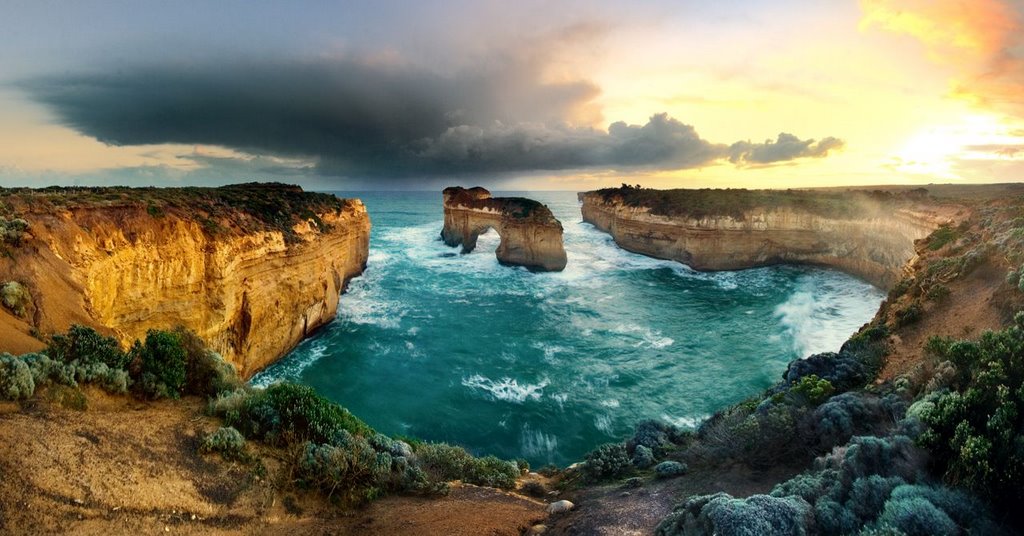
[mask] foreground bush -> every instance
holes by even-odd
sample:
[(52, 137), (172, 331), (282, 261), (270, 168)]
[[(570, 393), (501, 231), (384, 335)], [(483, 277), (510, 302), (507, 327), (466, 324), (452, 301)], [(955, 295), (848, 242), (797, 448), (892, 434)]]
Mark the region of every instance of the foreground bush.
[(516, 462), (504, 461), (492, 456), (475, 458), (461, 447), (440, 443), (423, 443), (416, 446), (415, 452), (424, 471), (434, 479), (440, 481), (461, 480), (471, 484), (510, 489), (515, 487), (516, 480), (521, 472)]
[(1017, 314), (1015, 325), (1000, 331), (985, 333), (978, 341), (957, 341), (933, 339), (929, 344), (929, 349), (954, 365), (956, 371), (950, 379), (950, 391), (937, 397), (930, 409), (922, 412), (922, 418), (929, 428), (921, 437), (921, 443), (932, 452), (935, 465), (949, 483), (966, 487), (991, 500), (998, 506), (1013, 515), (1018, 526), (1024, 525), (1024, 516), (1018, 506), (1024, 499), (1024, 488), (1020, 485), (1024, 474), (1024, 357), (1024, 314)]
[(145, 342), (134, 346), (132, 352), (139, 373), (138, 382), (139, 390), (145, 395), (151, 398), (179, 398), (185, 385), (187, 369), (187, 356), (180, 333), (164, 331), (150, 330), (147, 334)]
[(239, 431), (232, 427), (222, 427), (204, 438), (200, 447), (201, 452), (207, 452), (218, 453), (226, 459), (240, 459), (244, 456), (245, 439)]
[(217, 399), (211, 407), (214, 413), (223, 417), (227, 425), (235, 427), (247, 437), (280, 446), (307, 441), (318, 444), (332, 444), (342, 432), (359, 436), (370, 436), (376, 434), (372, 429), (345, 409), (321, 396), (311, 387), (288, 383), (277, 383), (265, 389), (237, 391)]
[(31, 369), (19, 358), (5, 353), (0, 355), (0, 399), (7, 400), (18, 400), (30, 397), (34, 393), (35, 385)]
[(659, 526), (656, 533), (662, 536), (692, 535), (819, 534), (854, 534), (867, 529), (870, 534), (928, 535), (933, 534), (1003, 534), (984, 505), (973, 497), (952, 489), (918, 482), (924, 478), (923, 455), (908, 437), (900, 436), (888, 437), (857, 437), (816, 462), (817, 469), (800, 475), (776, 486), (768, 496), (755, 496), (745, 499), (735, 499), (725, 494), (693, 497), (678, 506)]
[(26, 317), (32, 304), (32, 297), (28, 289), (23, 285), (16, 281), (10, 281), (0, 285), (0, 303), (18, 317)]
[(631, 469), (632, 463), (624, 444), (605, 444), (588, 453), (582, 466), (582, 470), (587, 479), (594, 482), (622, 476)]

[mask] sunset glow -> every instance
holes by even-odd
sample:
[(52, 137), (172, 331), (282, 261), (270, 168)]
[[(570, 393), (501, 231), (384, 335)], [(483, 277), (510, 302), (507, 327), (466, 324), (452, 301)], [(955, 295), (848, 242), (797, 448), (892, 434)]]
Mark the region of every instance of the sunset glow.
[[(425, 188), (454, 176), (500, 188), (572, 189), (629, 182), (659, 187), (712, 186), (775, 187), (898, 183), (1016, 181), (1024, 176), (1024, 89), (1020, 3), (999, 0), (864, 0), (857, 2), (706, 3), (680, 2), (558, 4), (528, 3), (513, 10), (500, 2), (464, 4), (446, 19), (413, 4), (404, 5), (412, 15), (396, 19), (391, 10), (369, 4), (330, 7), (313, 20), (305, 10), (255, 12), (227, 4), (192, 16), (186, 6), (117, 10), (104, 2), (68, 4), (63, 22), (48, 25), (48, 11), (26, 5), (0, 21), (5, 46), (0, 54), (0, 183), (10, 185), (77, 184), (215, 184), (257, 177), (321, 187)], [(93, 32), (72, 24), (94, 11), (107, 14)], [(305, 77), (315, 89), (294, 93), (286, 80)], [(105, 35), (104, 26), (133, 26), (137, 31)], [(234, 29), (215, 38), (203, 30), (224, 25)], [(276, 20), (275, 27), (248, 26), (249, 19)], [(280, 81), (267, 81), (268, 74), (291, 69)], [(659, 113), (671, 122), (658, 126), (648, 122)], [(189, 42), (180, 51), (158, 43)], [(780, 132), (800, 143), (783, 147)], [(145, 85), (163, 76), (159, 91)], [(615, 122), (632, 126), (615, 134)], [(816, 142), (836, 138), (816, 152)], [(232, 90), (253, 98), (234, 99)], [(223, 115), (210, 109), (225, 104)]]

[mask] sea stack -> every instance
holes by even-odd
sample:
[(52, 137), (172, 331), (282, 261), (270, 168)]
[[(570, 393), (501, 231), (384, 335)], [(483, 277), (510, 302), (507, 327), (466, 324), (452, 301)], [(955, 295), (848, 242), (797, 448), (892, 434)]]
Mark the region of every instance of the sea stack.
[(475, 248), (478, 236), (493, 227), (500, 236), (500, 244), (495, 253), (499, 262), (506, 265), (524, 266), (533, 271), (561, 271), (566, 267), (567, 259), (563, 243), (563, 227), (547, 206), (534, 200), (518, 197), (492, 197), (489, 191), (481, 187), (468, 188), (450, 187), (443, 190), (444, 226), (441, 233), (444, 243), (453, 247), (462, 245), (462, 253), (469, 253)]

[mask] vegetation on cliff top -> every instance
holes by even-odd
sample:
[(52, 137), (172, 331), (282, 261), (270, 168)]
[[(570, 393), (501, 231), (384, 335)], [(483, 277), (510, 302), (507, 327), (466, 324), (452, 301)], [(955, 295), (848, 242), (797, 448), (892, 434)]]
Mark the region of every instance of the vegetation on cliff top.
[(554, 220), (554, 216), (546, 205), (535, 200), (522, 197), (490, 197), (490, 192), (483, 188), (477, 187), (467, 189), (459, 187), (448, 187), (442, 192), (452, 205), (461, 205), (471, 208), (488, 209), (500, 211), (503, 215), (516, 219), (529, 219), (533, 218), (547, 220)]
[(47, 348), (41, 352), (19, 356), (0, 354), (0, 400), (26, 400), (43, 391), (69, 408), (83, 410), (88, 403), (80, 388), (88, 383), (115, 395), (131, 393), (142, 399), (175, 398), (188, 394), (209, 398), (209, 412), (223, 419), (225, 426), (205, 438), (198, 447), (201, 452), (217, 453), (227, 459), (252, 465), (255, 472), (263, 470), (261, 461), (249, 453), (246, 438), (279, 450), (286, 461), (286, 480), (296, 485), (324, 491), (329, 497), (345, 504), (357, 503), (395, 492), (435, 494), (447, 492), (447, 482), (456, 479), (479, 485), (506, 488), (514, 487), (525, 466), (493, 457), (474, 457), (462, 448), (444, 444), (400, 441), (381, 434), (343, 408), (316, 393), (311, 387), (279, 382), (263, 390), (246, 386), (238, 378), (232, 366), (208, 349), (196, 335), (183, 329), (148, 332), (145, 341), (137, 341), (127, 353), (114, 340), (86, 327), (74, 326), (67, 333), (55, 335)]
[(850, 190), (846, 191), (715, 189), (685, 189), (659, 190), (624, 184), (618, 188), (608, 188), (595, 191), (607, 202), (619, 200), (628, 206), (649, 208), (652, 214), (676, 217), (701, 218), (715, 216), (727, 216), (740, 220), (746, 212), (760, 208), (803, 210), (817, 215), (836, 217), (862, 217), (874, 214), (908, 200), (924, 198), (928, 192), (922, 188), (903, 192)]
[(971, 219), (958, 227), (943, 227), (918, 244), (920, 256), (913, 275), (894, 287), (875, 320), (847, 342), (838, 354), (821, 354), (792, 362), (781, 383), (762, 395), (719, 412), (700, 426), (692, 443), (669, 456), (715, 467), (739, 463), (756, 470), (781, 466), (804, 467), (813, 459), (812, 469), (776, 486), (769, 494), (737, 499), (723, 493), (685, 498), (656, 531), (661, 536), (723, 534), (1003, 534), (1022, 528), (1024, 519), (1016, 506), (1022, 498), (1019, 483), (1024, 471), (1024, 314), (1020, 314), (1006, 327), (970, 340), (932, 338), (915, 369), (883, 383), (875, 383), (889, 351), (889, 334), (901, 335), (947, 304), (951, 288), (980, 268), (1012, 266), (1005, 280), (995, 281), (996, 308), (1021, 309), (1021, 264), (1024, 260), (1024, 218), (1020, 218), (1020, 202), (996, 202), (976, 208)]
[[(171, 214), (199, 222), (207, 232), (214, 234), (233, 228), (246, 232), (269, 230), (281, 231), (288, 241), (297, 238), (292, 227), (301, 222), (309, 222), (322, 232), (330, 228), (319, 215), (329, 213), (340, 214), (344, 207), (344, 201), (332, 194), (303, 191), (299, 186), (276, 183), (247, 183), (212, 188), (206, 187), (159, 188), (93, 187), (0, 188), (0, 216), (24, 215), (33, 212), (54, 212), (58, 210), (74, 210), (102, 207), (110, 208), (123, 207), (143, 210), (155, 219)], [(21, 220), (4, 221), (0, 223), (8, 227)]]

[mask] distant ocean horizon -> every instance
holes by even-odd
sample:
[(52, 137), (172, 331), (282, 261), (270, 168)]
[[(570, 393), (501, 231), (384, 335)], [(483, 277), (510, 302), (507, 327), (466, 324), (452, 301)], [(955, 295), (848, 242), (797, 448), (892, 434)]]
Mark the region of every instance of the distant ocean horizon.
[(252, 380), (258, 386), (285, 379), (308, 383), (384, 433), (461, 444), (475, 453), (527, 459), (533, 465), (572, 463), (600, 444), (623, 439), (642, 419), (658, 419), (682, 426), (694, 426), (715, 411), (757, 393), (777, 382), (790, 360), (818, 352), (833, 351), (873, 315), (884, 296), (883, 292), (849, 275), (823, 268), (778, 266), (730, 272), (701, 273), (675, 262), (654, 259), (619, 249), (608, 235), (582, 221), (575, 191), (494, 192), (498, 195), (524, 195), (546, 203), (563, 223), (569, 265), (562, 273), (538, 273), (499, 265), (493, 253), (499, 239), (494, 231), (482, 236), (474, 253), (463, 255), (438, 240), (443, 220), (440, 191), (331, 191), (343, 197), (358, 197), (367, 204), (373, 226), (368, 265), (364, 275), (353, 280), (342, 298), (338, 319)]

